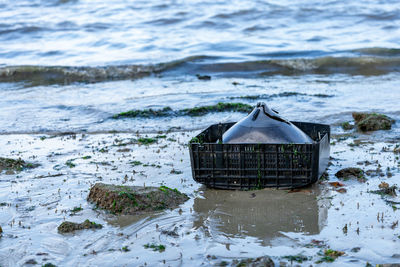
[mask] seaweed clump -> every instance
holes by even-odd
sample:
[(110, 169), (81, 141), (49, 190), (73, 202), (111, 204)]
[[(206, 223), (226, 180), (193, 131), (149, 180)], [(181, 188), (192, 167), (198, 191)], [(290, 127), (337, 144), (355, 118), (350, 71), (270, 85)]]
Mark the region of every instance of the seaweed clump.
[(36, 164), (28, 163), (21, 159), (22, 158), (16, 159), (6, 158), (0, 157), (0, 172), (4, 171), (2, 170), (11, 171), (21, 171), (25, 169), (31, 168), (35, 168), (39, 166), (40, 165)]
[(248, 112), (252, 111), (253, 107), (253, 106), (247, 104), (239, 103), (225, 103), (219, 102), (219, 103), (215, 105), (203, 106), (185, 109), (181, 110), (182, 111), (184, 115), (195, 116), (199, 116), (204, 115), (211, 112), (223, 112), (227, 111), (244, 112)]
[(157, 117), (162, 117), (170, 115), (174, 114), (173, 113), (172, 109), (169, 107), (165, 107), (162, 109), (156, 110), (152, 109), (138, 110), (131, 110), (126, 112), (122, 112), (118, 114), (113, 115), (112, 118), (117, 119), (127, 117), (135, 118), (136, 117), (142, 117), (146, 118)]
[(350, 124), (350, 122), (343, 122), (341, 125), (341, 127), (345, 130), (350, 130), (354, 128), (354, 125)]
[(357, 128), (361, 131), (367, 131), (386, 130), (390, 130), (392, 125), (395, 121), (389, 117), (383, 114), (375, 113), (374, 113), (353, 112), (352, 115), (355, 121)]
[(112, 117), (113, 119), (128, 118), (151, 118), (155, 117), (176, 116), (201, 116), (213, 112), (224, 112), (228, 111), (241, 112), (249, 113), (254, 108), (250, 105), (241, 103), (224, 103), (220, 102), (214, 105), (202, 106), (192, 108), (188, 108), (174, 111), (170, 107), (166, 107), (162, 109), (156, 110), (151, 109), (139, 110), (132, 110), (113, 115)]
[(180, 192), (176, 189), (172, 189), (165, 186), (157, 187), (125, 186), (112, 185), (110, 184), (96, 183), (90, 190), (88, 201), (95, 203), (99, 207), (107, 210), (115, 214), (130, 214), (130, 215), (143, 213), (152, 211), (163, 210), (169, 208), (175, 208), (189, 199), (186, 195)]
[(154, 244), (146, 244), (145, 243), (144, 248), (148, 249), (152, 249), (153, 251), (157, 251), (161, 252), (165, 251), (166, 247), (164, 245), (160, 244), (159, 245), (152, 243)]
[(90, 229), (101, 229), (102, 227), (102, 225), (94, 222), (88, 221), (90, 220), (85, 220), (85, 221), (81, 223), (77, 223), (66, 221), (64, 222), (57, 228), (59, 233), (63, 234), (64, 233), (69, 233), (73, 232), (77, 230)]

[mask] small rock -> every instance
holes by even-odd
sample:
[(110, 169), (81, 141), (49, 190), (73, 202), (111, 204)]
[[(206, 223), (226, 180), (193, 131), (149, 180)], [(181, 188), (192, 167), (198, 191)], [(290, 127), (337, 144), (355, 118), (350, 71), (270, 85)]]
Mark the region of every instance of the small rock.
[(3, 231), (1, 225), (0, 228), (0, 238), (2, 235)]
[(36, 260), (32, 259), (31, 259), (27, 261), (26, 260), (25, 264), (32, 265), (36, 265), (37, 264)]
[(365, 131), (386, 130), (390, 130), (392, 125), (395, 121), (389, 117), (385, 115), (376, 113), (372, 113), (354, 112), (352, 115), (354, 119), (358, 129), (361, 131)]
[(126, 186), (122, 186), (99, 183), (96, 183), (90, 190), (88, 200), (94, 203), (99, 207), (118, 214), (128, 214), (132, 215), (146, 212), (163, 210), (169, 208), (175, 208), (189, 199), (186, 194), (181, 193), (176, 189), (172, 189), (165, 186), (157, 187)]
[(350, 168), (345, 168), (341, 170), (340, 170), (334, 175), (337, 177), (346, 180), (352, 179), (356, 179), (360, 181), (365, 181), (364, 171), (362, 169), (353, 167), (348, 167)]
[(344, 188), (340, 188), (340, 189), (335, 190), (340, 193), (345, 193), (348, 191)]
[(196, 74), (196, 77), (200, 80), (211, 80), (211, 76), (207, 75), (204, 75)]
[(356, 253), (360, 251), (362, 249), (359, 247), (355, 247), (351, 249), (351, 253), (352, 252)]
[(73, 232), (77, 230), (90, 229), (98, 229), (102, 228), (102, 225), (94, 222), (88, 221), (90, 220), (86, 220), (82, 223), (77, 223), (66, 221), (64, 222), (57, 228), (59, 233), (68, 233)]
[(175, 226), (174, 230), (170, 231), (166, 230), (162, 230), (161, 233), (165, 235), (167, 235), (173, 237), (179, 237), (179, 234), (177, 232), (178, 228), (176, 227)]

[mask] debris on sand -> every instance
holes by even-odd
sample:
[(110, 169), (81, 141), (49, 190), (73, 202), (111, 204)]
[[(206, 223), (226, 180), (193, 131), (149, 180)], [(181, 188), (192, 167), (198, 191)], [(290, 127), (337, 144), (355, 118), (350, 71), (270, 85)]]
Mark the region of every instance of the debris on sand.
[(329, 186), (330, 185), (336, 188), (345, 186), (343, 183), (339, 182), (329, 182)]
[(396, 144), (396, 145), (393, 150), (393, 153), (398, 154), (400, 154), (400, 144)]
[(261, 266), (266, 267), (273, 267), (275, 266), (273, 260), (268, 256), (264, 256), (262, 257), (254, 258), (250, 258), (238, 260), (236, 259), (232, 261), (232, 265), (235, 266), (242, 266), (257, 267)]
[(3, 231), (1, 225), (0, 228), (0, 238), (1, 238)]
[(325, 249), (324, 252), (323, 257), (316, 262), (318, 264), (324, 262), (331, 262), (335, 261), (338, 257), (343, 256), (345, 253), (341, 251), (338, 251), (330, 249)]
[(354, 112), (353, 111), (352, 115), (355, 121), (357, 128), (361, 131), (365, 131), (386, 130), (390, 130), (392, 125), (395, 121), (391, 118), (383, 114), (374, 113)]
[(64, 222), (57, 228), (59, 233), (63, 234), (65, 233), (69, 233), (73, 232), (77, 230), (90, 229), (98, 229), (102, 228), (102, 225), (94, 222), (88, 221), (90, 220), (85, 220), (85, 221), (81, 223), (77, 223), (66, 221)]
[(345, 168), (338, 171), (338, 172), (334, 175), (340, 179), (347, 180), (352, 179), (356, 179), (361, 182), (365, 182), (366, 180), (365, 175), (364, 177), (364, 172), (362, 169), (353, 167), (347, 167), (349, 168)]
[(6, 158), (0, 157), (0, 171), (1, 173), (4, 169), (5, 170), (11, 174), (16, 171), (17, 172), (21, 171), (28, 168), (35, 168), (39, 166), (40, 165), (36, 164), (28, 163), (21, 159), (22, 158), (16, 159)]
[(379, 190), (369, 191), (372, 193), (378, 194), (382, 195), (397, 196), (397, 195), (396, 191), (397, 187), (396, 185), (389, 186), (389, 184), (385, 182), (383, 182), (378, 186), (379, 188)]
[(100, 183), (96, 183), (90, 190), (88, 201), (95, 203), (99, 207), (116, 214), (130, 214), (130, 215), (147, 212), (167, 209), (168, 208), (175, 208), (189, 199), (187, 195), (180, 192), (176, 189), (172, 189), (166, 186), (156, 187), (128, 186), (122, 186)]

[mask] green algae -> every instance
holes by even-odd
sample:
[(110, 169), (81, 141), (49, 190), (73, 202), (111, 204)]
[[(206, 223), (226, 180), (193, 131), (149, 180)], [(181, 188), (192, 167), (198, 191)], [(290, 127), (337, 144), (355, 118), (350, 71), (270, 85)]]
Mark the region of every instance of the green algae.
[(131, 161), (130, 164), (134, 166), (138, 166), (144, 164), (140, 161), (134, 160), (136, 161)]
[(245, 112), (247, 113), (253, 110), (253, 106), (247, 104), (239, 103), (224, 103), (220, 102), (215, 105), (203, 106), (185, 109), (181, 110), (181, 111), (184, 115), (193, 116), (199, 116), (204, 115), (208, 113), (215, 112), (224, 112), (228, 111), (241, 112)]
[(162, 109), (156, 110), (152, 109), (138, 110), (131, 110), (126, 112), (122, 112), (113, 116), (111, 117), (115, 119), (130, 117), (131, 118), (140, 117), (145, 118), (158, 117), (162, 117), (172, 115), (173, 111), (170, 107), (165, 107)]
[[(128, 118), (150, 118), (170, 116), (201, 116), (209, 113), (216, 112), (242, 112), (246, 113), (250, 112), (253, 108), (253, 106), (247, 104), (239, 103), (226, 103), (220, 102), (214, 105), (202, 106), (192, 108), (188, 108), (179, 110), (173, 110), (169, 107), (157, 110), (150, 109), (140, 110), (132, 110), (113, 115), (112, 117), (113, 119)], [(162, 136), (158, 138), (163, 138)]]
[(160, 244), (148, 244), (150, 243), (146, 244), (143, 246), (147, 249), (149, 249), (149, 248), (153, 250), (154, 251), (164, 252), (166, 248), (164, 245)]
[(75, 166), (77, 165), (72, 162), (76, 159), (69, 159), (71, 160), (67, 160), (65, 164), (66, 165), (70, 168), (72, 168), (77, 167)]
[(7, 158), (0, 157), (0, 172), (4, 171), (2, 170), (11, 171), (15, 171), (19, 172), (25, 169), (30, 169), (35, 168), (39, 166), (38, 164), (34, 164), (26, 162), (20, 158), (19, 159), (15, 159)]
[(350, 130), (354, 128), (354, 125), (350, 124), (350, 122), (343, 122), (341, 125), (341, 127), (345, 130)]
[(71, 210), (70, 211), (70, 212), (75, 213), (76, 213), (83, 210), (83, 208), (81, 207), (75, 207)]
[(182, 194), (179, 190), (175, 188), (173, 189), (166, 186), (160, 186), (159, 189), (160, 190), (167, 194), (170, 192), (168, 191), (171, 191), (177, 194), (182, 195)]
[(157, 142), (157, 139), (155, 138), (141, 137), (143, 138), (139, 138), (137, 141), (139, 142), (139, 144), (149, 145), (154, 143)]

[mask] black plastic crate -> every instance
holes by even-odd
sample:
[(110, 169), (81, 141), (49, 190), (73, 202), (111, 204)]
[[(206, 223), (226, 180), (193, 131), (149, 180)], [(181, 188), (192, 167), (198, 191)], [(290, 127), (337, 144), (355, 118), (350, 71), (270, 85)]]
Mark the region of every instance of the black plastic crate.
[(221, 143), (223, 133), (236, 123), (213, 124), (194, 138), (189, 144), (193, 179), (198, 182), (204, 184), (208, 187), (224, 189), (250, 189), (270, 187), (285, 188), (292, 188), (301, 187), (316, 182), (328, 166), (330, 151), (330, 125), (302, 122), (292, 122), (315, 141), (311, 144), (225, 144)]

